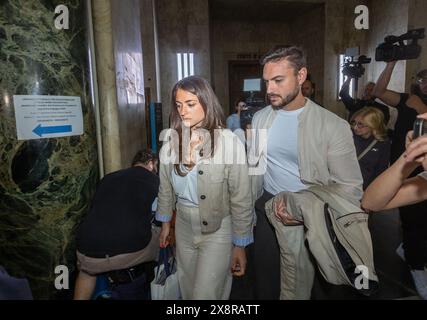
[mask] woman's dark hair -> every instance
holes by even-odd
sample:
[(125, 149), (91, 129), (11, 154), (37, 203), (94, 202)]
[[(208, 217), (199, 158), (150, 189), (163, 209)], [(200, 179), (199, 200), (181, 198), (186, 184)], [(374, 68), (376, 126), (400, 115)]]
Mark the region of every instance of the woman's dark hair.
[[(209, 131), (210, 136), (211, 148), (212, 151), (210, 155), (211, 157), (215, 151), (214, 130), (224, 128), (225, 119), (223, 110), (210, 84), (204, 78), (197, 76), (190, 76), (183, 79), (176, 83), (172, 90), (171, 103), (171, 113), (170, 118), (171, 124), (171, 128), (178, 132), (179, 138), (179, 162), (183, 163), (182, 152), (182, 121), (179, 113), (177, 109), (176, 100), (177, 91), (180, 89), (196, 95), (205, 113), (205, 117), (201, 123), (200, 128)], [(180, 170), (180, 164), (175, 164), (175, 169), (178, 174), (184, 177), (185, 173)], [(191, 164), (187, 167), (192, 168), (195, 164)]]

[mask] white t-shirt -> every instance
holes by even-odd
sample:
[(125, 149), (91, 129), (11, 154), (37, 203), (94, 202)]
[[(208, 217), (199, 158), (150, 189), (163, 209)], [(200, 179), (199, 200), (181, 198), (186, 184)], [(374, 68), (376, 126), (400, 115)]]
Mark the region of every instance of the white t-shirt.
[(243, 145), (245, 145), (246, 141), (245, 132), (243, 129), (239, 128), (233, 131), (233, 133), (239, 138)]
[[(171, 183), (176, 194), (177, 202), (183, 205), (191, 207), (198, 207), (198, 201), (197, 178), (198, 178), (197, 173), (197, 164), (184, 176), (179, 176), (176, 172), (174, 168), (171, 175)], [(185, 167), (181, 165), (181, 169), (184, 173), (187, 171)]]
[(295, 192), (308, 188), (303, 183), (300, 178), (298, 159), (298, 117), (304, 108), (291, 111), (279, 110), (271, 128), (268, 131), (267, 162), (267, 169), (264, 178), (264, 189), (274, 195), (284, 191)]

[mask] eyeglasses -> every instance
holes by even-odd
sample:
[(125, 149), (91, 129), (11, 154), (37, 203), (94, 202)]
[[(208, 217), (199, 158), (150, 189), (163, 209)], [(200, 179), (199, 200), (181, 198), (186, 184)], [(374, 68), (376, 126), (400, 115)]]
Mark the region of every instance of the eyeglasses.
[(427, 78), (417, 78), (416, 81), (417, 83), (422, 84), (427, 83)]
[(353, 127), (357, 127), (361, 129), (367, 128), (368, 126), (361, 122), (351, 121), (350, 125)]

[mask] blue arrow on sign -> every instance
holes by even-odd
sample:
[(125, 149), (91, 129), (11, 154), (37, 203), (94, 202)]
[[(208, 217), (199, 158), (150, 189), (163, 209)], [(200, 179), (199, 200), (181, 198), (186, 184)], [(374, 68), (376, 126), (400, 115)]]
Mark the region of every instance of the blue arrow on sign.
[(35, 134), (41, 137), (46, 134), (63, 133), (72, 132), (72, 125), (54, 126), (45, 126), (43, 127), (40, 123), (33, 131)]

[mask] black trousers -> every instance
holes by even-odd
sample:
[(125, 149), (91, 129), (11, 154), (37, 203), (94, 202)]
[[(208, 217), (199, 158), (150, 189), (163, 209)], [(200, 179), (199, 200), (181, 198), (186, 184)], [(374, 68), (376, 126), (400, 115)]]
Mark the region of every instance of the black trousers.
[(400, 215), (402, 226), (403, 247), (405, 252), (405, 259), (411, 269), (423, 269), (427, 262), (427, 201), (423, 201), (423, 202), (412, 205), (399, 208)]
[(264, 190), (263, 195), (255, 202), (255, 207), (257, 218), (257, 223), (254, 232), (254, 247), (253, 258), (255, 285), (255, 298), (262, 300), (278, 300), (280, 296), (280, 249), (277, 240), (274, 228), (269, 222), (266, 216), (265, 209), (265, 203), (275, 196)]

